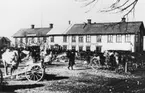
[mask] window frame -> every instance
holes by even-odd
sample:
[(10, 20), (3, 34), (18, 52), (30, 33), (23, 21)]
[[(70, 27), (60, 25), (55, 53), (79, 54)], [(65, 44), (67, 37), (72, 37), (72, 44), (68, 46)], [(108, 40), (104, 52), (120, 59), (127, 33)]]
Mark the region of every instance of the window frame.
[(116, 35), (116, 42), (118, 43), (122, 43), (122, 35)]
[(86, 35), (86, 43), (91, 43), (91, 35)]
[(91, 50), (91, 46), (88, 46), (86, 46), (86, 50), (87, 52), (88, 48), (89, 47), (89, 50)]
[(79, 46), (79, 51), (83, 51), (83, 46)]
[(96, 41), (97, 43), (101, 43), (102, 41), (102, 35), (97, 35), (96, 37)]
[(23, 41), (23, 38), (20, 38), (20, 42), (22, 45)]
[(79, 36), (78, 39), (79, 42), (82, 43), (84, 42), (83, 38), (84, 40), (83, 36)]
[(72, 36), (72, 42), (76, 42), (76, 36)]
[(113, 43), (113, 35), (107, 35), (107, 42), (109, 43)]
[(46, 42), (46, 37), (43, 37), (43, 41)]
[(71, 49), (73, 50), (73, 46), (75, 51), (76, 50), (76, 46), (74, 45), (73, 44)]
[(50, 42), (54, 42), (54, 36), (51, 36), (50, 38)]
[(131, 42), (131, 35), (130, 34), (126, 34), (125, 37), (125, 42), (128, 42), (126, 43)]
[(67, 36), (63, 36), (63, 42), (67, 42)]

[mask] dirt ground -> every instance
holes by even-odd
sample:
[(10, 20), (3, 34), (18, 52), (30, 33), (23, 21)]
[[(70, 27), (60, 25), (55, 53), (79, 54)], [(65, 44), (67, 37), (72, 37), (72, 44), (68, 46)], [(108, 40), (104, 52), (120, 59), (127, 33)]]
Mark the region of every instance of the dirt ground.
[(1, 93), (145, 93), (145, 71), (144, 69), (140, 69), (136, 71), (131, 74), (120, 74), (116, 73), (113, 71), (97, 69), (92, 69), (88, 67), (80, 61), (76, 61), (76, 66), (75, 64), (74, 70), (68, 70), (67, 67), (68, 62), (55, 62), (51, 65), (49, 65), (46, 69), (46, 73), (43, 80), (34, 84), (34, 83), (26, 81), (25, 79), (21, 80), (9, 80), (11, 79), (4, 80), (8, 83), (4, 86), (3, 86), (1, 91), (0, 92)]

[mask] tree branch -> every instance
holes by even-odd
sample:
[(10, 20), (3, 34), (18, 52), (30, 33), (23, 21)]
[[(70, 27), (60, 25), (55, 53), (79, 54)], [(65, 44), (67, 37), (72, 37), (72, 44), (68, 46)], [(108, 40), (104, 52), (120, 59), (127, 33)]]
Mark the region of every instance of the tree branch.
[[(123, 16), (125, 16), (129, 15), (132, 11), (134, 8), (135, 10), (136, 3), (137, 5), (138, 0), (132, 0), (134, 1), (129, 0), (125, 0), (125, 2), (120, 5), (118, 4), (120, 4), (122, 0), (115, 0), (115, 2), (111, 4), (112, 5), (108, 7), (111, 9), (107, 10), (108, 9), (100, 11), (103, 12), (109, 12), (113, 11), (120, 10), (119, 12), (129, 11)], [(93, 7), (97, 4), (96, 3), (94, 4), (94, 2), (97, 2), (100, 0), (77, 0), (75, 1), (87, 2), (85, 6), (85, 7), (90, 5), (93, 4), (95, 5)], [(117, 11), (116, 13), (118, 13)], [(129, 2), (130, 1), (132, 2)], [(89, 11), (90, 11), (90, 10), (89, 9)]]

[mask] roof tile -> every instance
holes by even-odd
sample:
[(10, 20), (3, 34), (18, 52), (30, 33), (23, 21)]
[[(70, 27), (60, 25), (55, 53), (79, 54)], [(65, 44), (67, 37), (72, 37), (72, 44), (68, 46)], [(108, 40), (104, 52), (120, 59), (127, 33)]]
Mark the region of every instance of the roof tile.
[(116, 22), (112, 23), (100, 23), (86, 24), (88, 23), (82, 24), (74, 24), (65, 34), (71, 35), (76, 34), (114, 34), (123, 33), (121, 34), (126, 33), (136, 33), (134, 32), (139, 31), (140, 27), (143, 22)]

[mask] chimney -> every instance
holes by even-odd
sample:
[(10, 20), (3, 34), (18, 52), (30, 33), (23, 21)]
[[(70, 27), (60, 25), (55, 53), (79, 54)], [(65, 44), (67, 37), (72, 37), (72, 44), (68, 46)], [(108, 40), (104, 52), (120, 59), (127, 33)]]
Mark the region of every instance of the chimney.
[(124, 16), (122, 19), (122, 22), (126, 22), (126, 18)]
[(31, 29), (34, 29), (35, 25), (33, 23), (31, 26)]
[(86, 20), (88, 21), (88, 24), (91, 24), (91, 19)]
[(53, 24), (51, 22), (50, 24), (50, 28), (53, 28)]
[(68, 22), (70, 26), (71, 22), (71, 21), (69, 20)]

